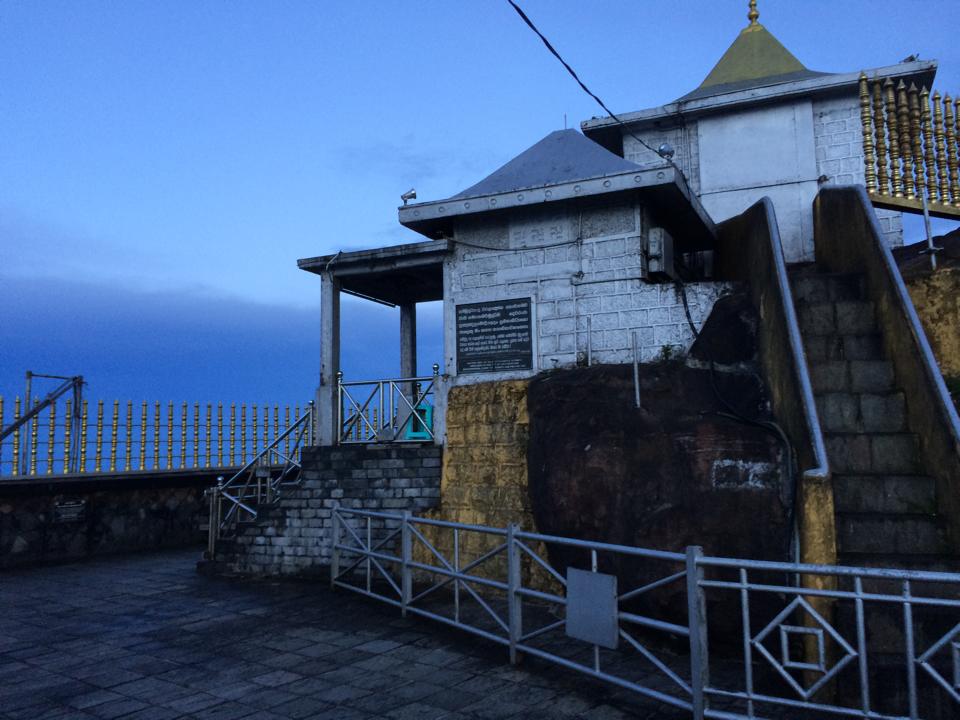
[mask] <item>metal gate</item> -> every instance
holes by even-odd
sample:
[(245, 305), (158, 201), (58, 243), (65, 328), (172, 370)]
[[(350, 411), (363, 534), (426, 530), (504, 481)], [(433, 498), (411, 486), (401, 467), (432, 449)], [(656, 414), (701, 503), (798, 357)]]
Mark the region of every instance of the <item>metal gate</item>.
[[(462, 524), (401, 514), (334, 507), (331, 586), (351, 590), (504, 645), (514, 663), (525, 653), (691, 712), (694, 718), (828, 717), (895, 718), (954, 717), (960, 710), (960, 574), (810, 565), (709, 557), (698, 547), (689, 547), (683, 554), (524, 532), (514, 525), (502, 528)], [(712, 641), (727, 643), (726, 652), (709, 652)], [(882, 672), (883, 687), (873, 681)]]

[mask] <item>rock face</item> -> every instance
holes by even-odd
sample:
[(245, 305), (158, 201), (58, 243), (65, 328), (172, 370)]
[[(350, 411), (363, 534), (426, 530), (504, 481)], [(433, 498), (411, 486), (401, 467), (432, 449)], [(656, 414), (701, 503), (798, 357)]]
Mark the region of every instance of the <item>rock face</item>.
[[(754, 369), (753, 319), (742, 298), (732, 296), (719, 302), (688, 359), (640, 366), (641, 408), (635, 408), (632, 366), (601, 366), (546, 374), (533, 380), (528, 391), (529, 428), (529, 485), (534, 516), (539, 532), (679, 552), (689, 545), (702, 545), (706, 554), (782, 561), (786, 557), (789, 539), (791, 494), (782, 440), (762, 423), (770, 421), (765, 389)], [(606, 568), (637, 586), (680, 569), (632, 562), (630, 567)], [(684, 619), (686, 610), (682, 584), (676, 583), (648, 600), (664, 614)], [(558, 567), (589, 567), (585, 551), (551, 548), (551, 561)], [(754, 422), (734, 419), (732, 411)]]

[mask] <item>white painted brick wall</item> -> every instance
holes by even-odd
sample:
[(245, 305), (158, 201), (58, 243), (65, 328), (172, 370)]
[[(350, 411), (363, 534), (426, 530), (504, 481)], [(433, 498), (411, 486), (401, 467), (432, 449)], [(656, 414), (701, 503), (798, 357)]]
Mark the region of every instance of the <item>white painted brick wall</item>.
[[(827, 177), (830, 183), (845, 185), (865, 183), (864, 161), (859, 101), (858, 97), (852, 95), (815, 101), (813, 105), (815, 147), (818, 174)], [(903, 242), (902, 214), (895, 211), (877, 209), (877, 214), (884, 237), (891, 246), (900, 246)]]
[[(632, 332), (637, 331), (639, 354), (644, 362), (659, 358), (667, 345), (673, 353), (687, 351), (693, 340), (680, 297), (672, 284), (650, 284), (639, 279), (643, 266), (641, 243), (647, 229), (641, 208), (635, 205), (576, 212), (556, 207), (538, 211), (528, 209), (494, 228), (490, 224), (462, 223), (454, 235), (459, 242), (445, 266), (445, 322), (447, 328), (455, 328), (455, 306), (459, 304), (530, 296), (533, 302), (535, 343), (535, 372), (584, 363), (589, 349), (594, 363), (623, 363), (632, 361)], [(700, 327), (718, 297), (729, 289), (729, 284), (709, 282), (687, 286), (691, 316)], [(456, 337), (454, 332), (445, 333), (447, 369), (456, 369)], [(459, 382), (473, 382), (533, 373), (514, 373), (501, 375), (481, 374), (460, 376)]]
[[(700, 193), (699, 150), (697, 138), (697, 124), (694, 120), (685, 126), (661, 127), (634, 131), (635, 135), (656, 151), (664, 141), (670, 143), (675, 149), (674, 161), (681, 169), (687, 178), (692, 190), (696, 194)], [(641, 144), (629, 134), (625, 133), (623, 137), (623, 149), (625, 158), (646, 167), (651, 167), (662, 164), (662, 159)]]

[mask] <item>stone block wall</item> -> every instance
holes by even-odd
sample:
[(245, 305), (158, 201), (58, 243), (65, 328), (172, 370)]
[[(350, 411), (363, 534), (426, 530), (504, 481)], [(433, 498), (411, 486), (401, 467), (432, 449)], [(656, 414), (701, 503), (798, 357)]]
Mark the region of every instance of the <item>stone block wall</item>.
[[(455, 304), (521, 297), (532, 297), (535, 322), (535, 372), (583, 364), (590, 350), (594, 363), (620, 363), (632, 361), (632, 331), (637, 330), (641, 361), (653, 360), (663, 353), (685, 352), (693, 340), (679, 296), (673, 285), (640, 281), (645, 261), (641, 250), (648, 223), (641, 208), (633, 204), (598, 208), (580, 213), (557, 207), (525, 212), (501, 223), (463, 221), (456, 229), (458, 244), (448, 261), (445, 273), (445, 322), (449, 328), (455, 324)], [(731, 289), (727, 283), (704, 282), (687, 285), (693, 322), (702, 323), (718, 297)], [(445, 346), (447, 368), (456, 368), (454, 333), (448, 333)], [(459, 382), (474, 382), (471, 376), (462, 376)], [(484, 376), (483, 380), (507, 379)]]
[[(101, 555), (179, 547), (201, 546), (204, 536), (201, 527), (206, 521), (208, 509), (203, 490), (216, 482), (212, 474), (194, 473), (183, 476), (160, 476), (76, 478), (6, 480), (0, 483), (0, 569), (70, 561)], [(82, 512), (74, 514), (65, 512), (65, 507), (82, 503)]]
[[(215, 569), (245, 574), (266, 575), (307, 575), (327, 572), (330, 561), (334, 506), (397, 513), (407, 510), (417, 515), (439, 503), (442, 448), (431, 445), (351, 445), (336, 447), (315, 447), (304, 449), (302, 457), (303, 469), (301, 484), (284, 490), (284, 496), (276, 505), (261, 509), (256, 522), (243, 524), (234, 539), (219, 542)], [(374, 543), (391, 528), (381, 520), (372, 520), (371, 525)], [(364, 535), (366, 519), (355, 519), (348, 521)]]
[[(817, 170), (818, 174), (827, 178), (829, 183), (841, 185), (865, 184), (865, 177), (859, 99), (855, 96), (815, 100), (813, 107)], [(884, 236), (891, 247), (903, 245), (903, 232), (902, 213), (894, 211), (878, 209), (876, 213)]]
[[(644, 167), (655, 167), (662, 164), (663, 160), (654, 151), (666, 142), (673, 146), (675, 153), (673, 160), (679, 166), (686, 177), (692, 191), (698, 195), (700, 191), (700, 165), (698, 135), (698, 126), (696, 121), (691, 121), (685, 125), (676, 125), (668, 127), (653, 127), (635, 131), (636, 138), (629, 134), (623, 134), (623, 157)], [(639, 143), (637, 138), (643, 140), (653, 151)]]

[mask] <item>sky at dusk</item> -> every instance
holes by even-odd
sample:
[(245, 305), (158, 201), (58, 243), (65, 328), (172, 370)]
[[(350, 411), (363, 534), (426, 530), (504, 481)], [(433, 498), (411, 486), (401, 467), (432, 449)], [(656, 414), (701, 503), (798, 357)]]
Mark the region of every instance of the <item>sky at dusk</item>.
[[(601, 113), (503, 0), (374, 2), (108, 1), (2, 0), (0, 7), (0, 396), (22, 393), (24, 371), (85, 375), (91, 399), (301, 403), (313, 395), (319, 366), (319, 278), (296, 269), (297, 258), (423, 239), (396, 222), (400, 193), (415, 186), (420, 201), (445, 198), (471, 185), (550, 132)], [(615, 1), (522, 0), (524, 9), (596, 93), (617, 113), (670, 102), (696, 87), (746, 23), (747, 0)], [(810, 69), (839, 73), (893, 64), (911, 54), (939, 60), (938, 88), (960, 93), (960, 2), (866, 0), (760, 0), (761, 21)], [(349, 378), (392, 376), (398, 371), (397, 311), (344, 297), (344, 367)], [(419, 315), (421, 372), (441, 357), (439, 308), (425, 305)], [(906, 241), (920, 240), (920, 224), (910, 221)]]

